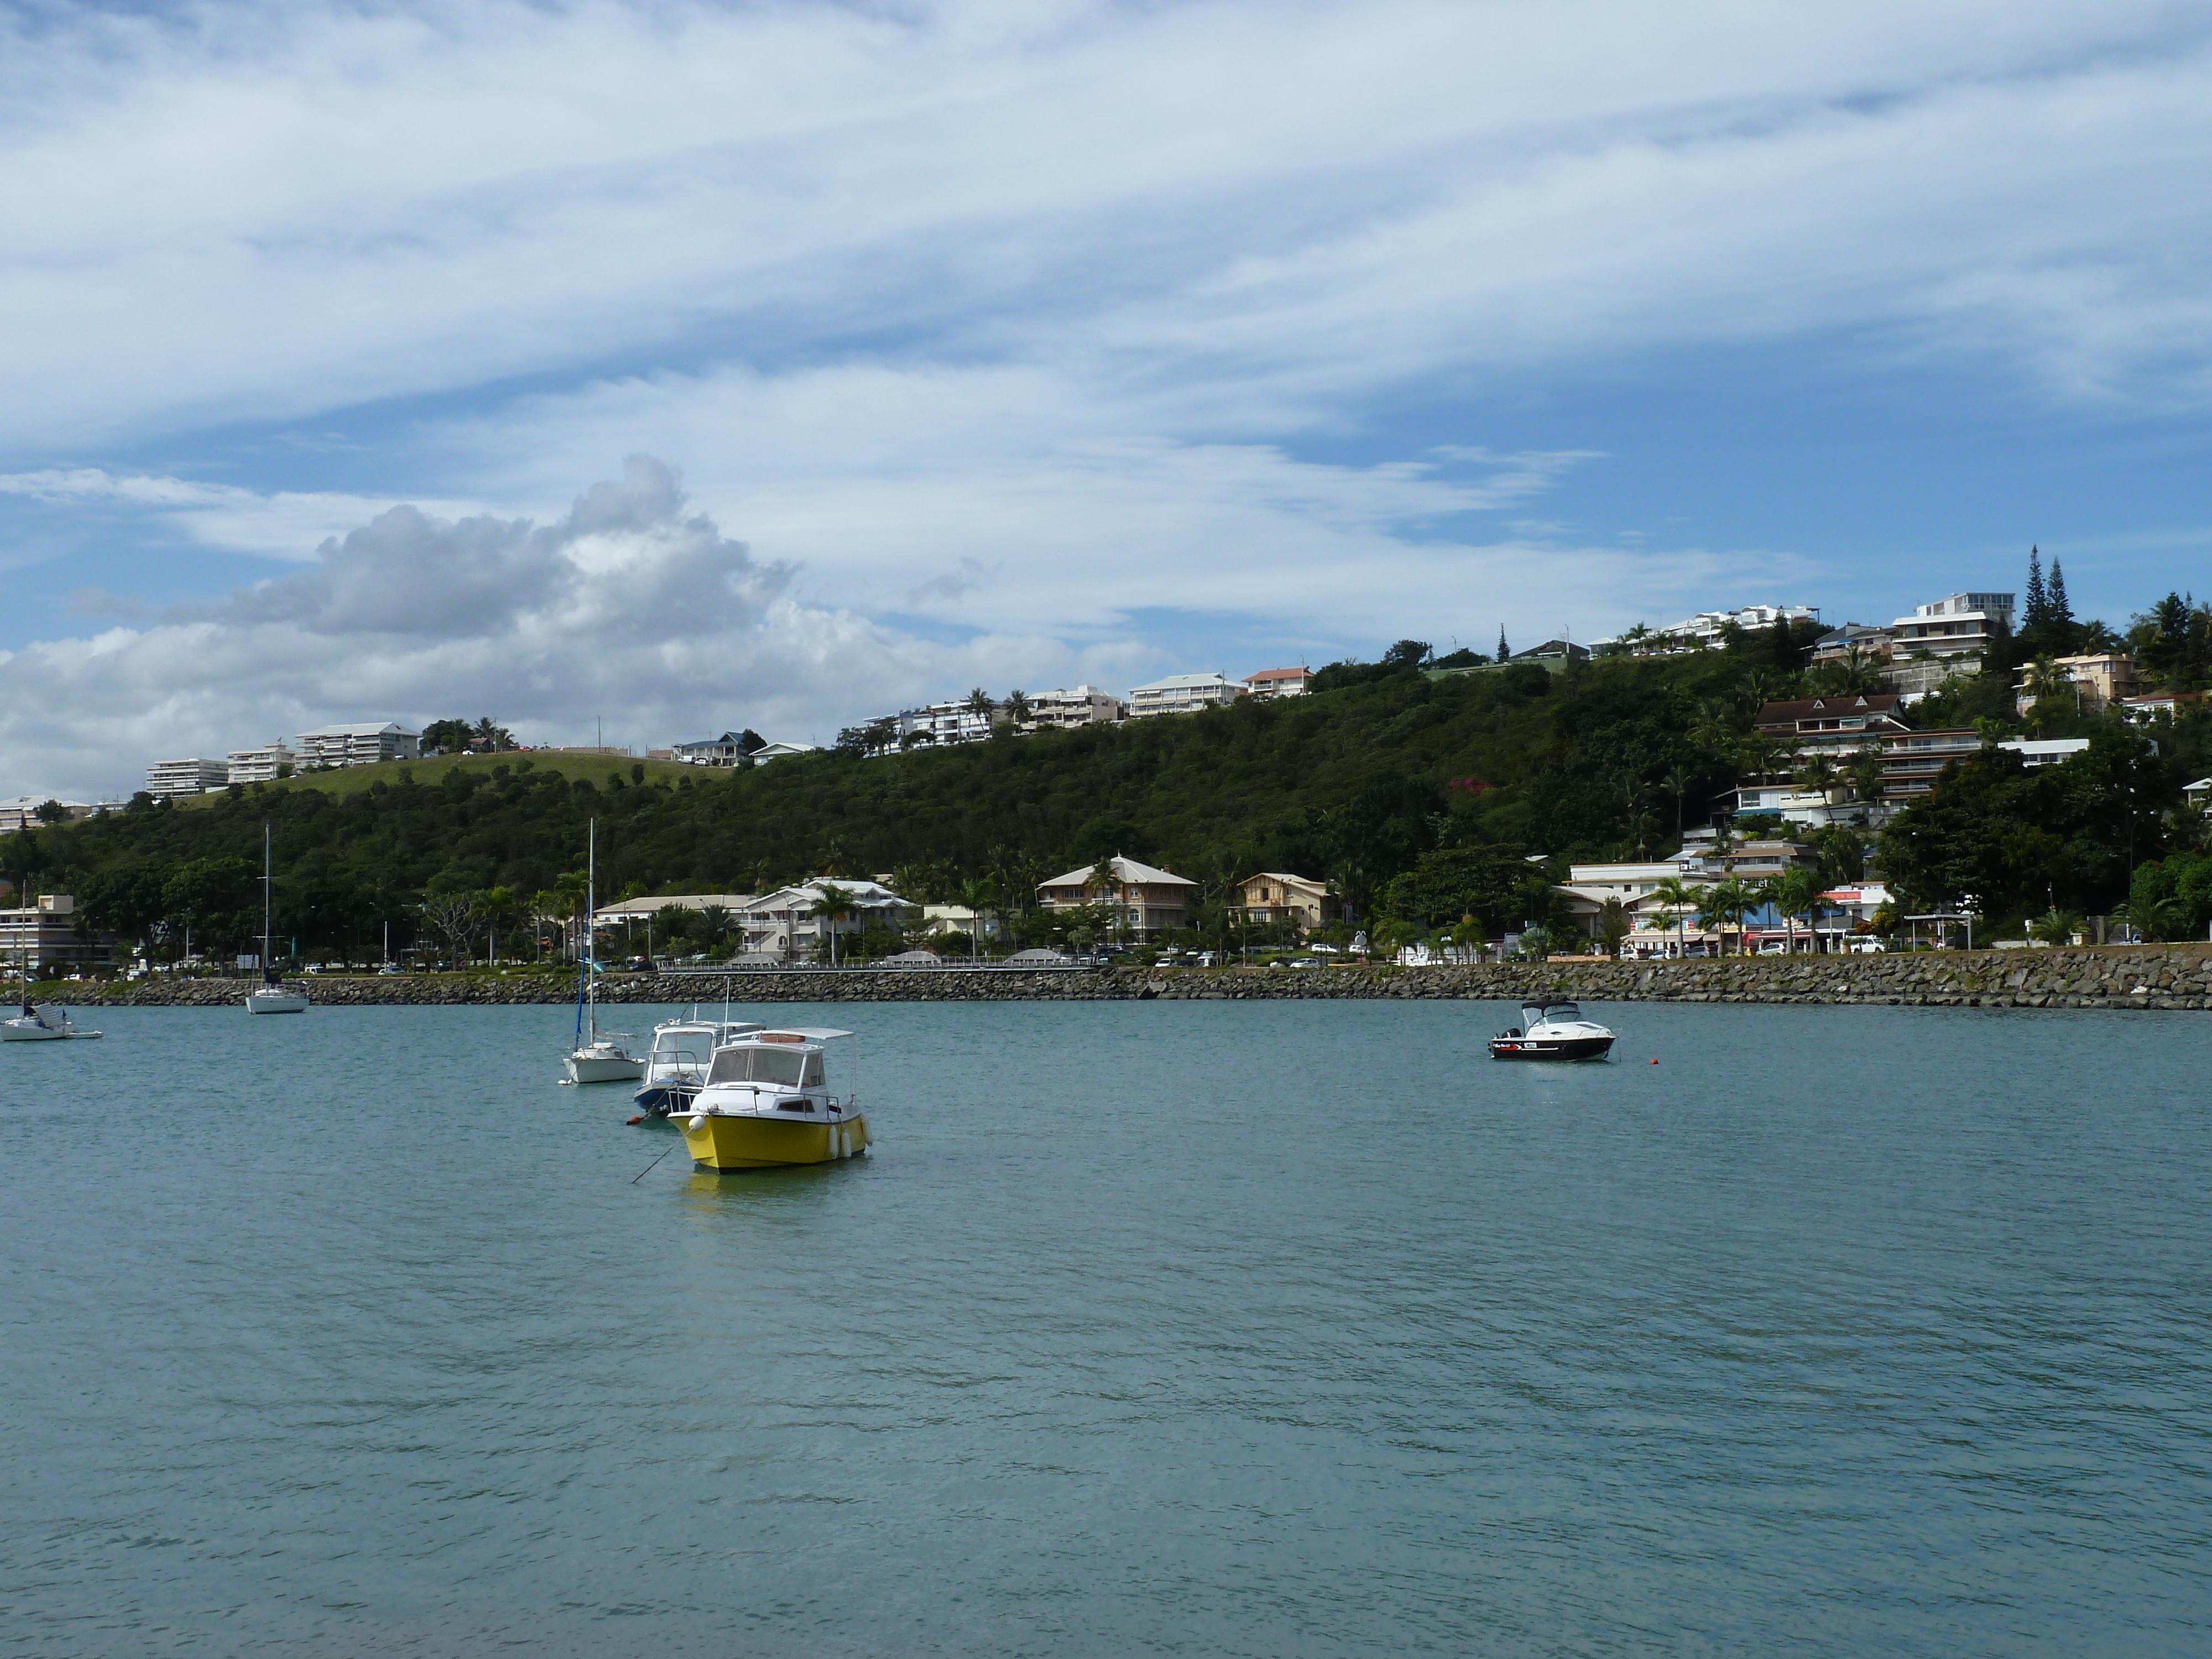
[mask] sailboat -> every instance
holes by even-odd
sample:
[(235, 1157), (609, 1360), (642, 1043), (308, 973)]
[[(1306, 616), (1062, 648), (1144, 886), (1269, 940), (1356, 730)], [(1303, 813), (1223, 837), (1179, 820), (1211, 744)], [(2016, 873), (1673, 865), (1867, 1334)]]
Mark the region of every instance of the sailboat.
[(36, 928), (36, 909), (26, 909), (22, 931), (19, 933), (19, 974), (24, 986), (21, 1014), (0, 1023), (0, 1042), (47, 1041), (97, 1038), (102, 1035), (99, 1030), (81, 1030), (67, 1018), (67, 1010), (49, 1005), (34, 1006), (29, 1000), (30, 974), (25, 937)]
[(273, 880), (271, 829), (264, 823), (264, 926), (262, 939), (261, 968), (264, 978), (263, 985), (247, 994), (244, 1004), (249, 1014), (300, 1013), (310, 1007), (310, 999), (303, 993), (283, 988), (275, 970), (271, 953), (271, 923)]
[(565, 1058), (567, 1081), (572, 1084), (633, 1081), (643, 1076), (645, 1061), (630, 1054), (621, 1044), (625, 1033), (600, 1034), (596, 1024), (596, 977), (599, 969), (595, 959), (596, 880), (596, 820), (590, 824), (587, 860), (587, 895), (584, 937), (579, 954), (580, 977), (574, 1047)]

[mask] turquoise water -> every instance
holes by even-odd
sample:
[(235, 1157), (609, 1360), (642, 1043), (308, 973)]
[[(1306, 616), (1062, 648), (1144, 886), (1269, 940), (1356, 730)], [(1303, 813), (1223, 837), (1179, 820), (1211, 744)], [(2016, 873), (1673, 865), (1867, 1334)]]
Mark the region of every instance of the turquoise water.
[(289, 1019), (190, 1011), (104, 1011), (104, 1042), (0, 1048), (0, 1653), (379, 1655), (2200, 1654), (2212, 1645), (2211, 1020), (2161, 1015), (1615, 1006), (1622, 1058), (1603, 1067), (1503, 1066), (1480, 1057), (1502, 1006), (1161, 1003), (786, 1009), (861, 1029), (876, 1154), (818, 1171), (696, 1176), (665, 1127), (626, 1127), (627, 1091), (554, 1086), (566, 1010), (329, 1009)]

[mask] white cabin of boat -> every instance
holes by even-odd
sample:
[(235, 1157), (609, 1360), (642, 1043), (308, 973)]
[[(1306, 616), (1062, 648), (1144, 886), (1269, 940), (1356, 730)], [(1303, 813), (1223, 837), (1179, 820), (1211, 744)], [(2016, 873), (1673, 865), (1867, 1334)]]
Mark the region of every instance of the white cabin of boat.
[(717, 1047), (705, 1081), (693, 1103), (693, 1111), (718, 1115), (769, 1116), (822, 1121), (839, 1121), (857, 1111), (856, 1096), (850, 1087), (842, 1099), (830, 1091), (823, 1043), (853, 1036), (853, 1032), (827, 1028), (798, 1027), (751, 1031)]

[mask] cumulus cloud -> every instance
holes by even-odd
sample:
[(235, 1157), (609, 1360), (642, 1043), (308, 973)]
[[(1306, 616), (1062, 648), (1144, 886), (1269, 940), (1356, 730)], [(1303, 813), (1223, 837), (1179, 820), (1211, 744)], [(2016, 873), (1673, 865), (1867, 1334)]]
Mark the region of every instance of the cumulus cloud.
[(33, 644), (0, 659), (0, 738), (20, 775), (43, 788), (86, 795), (129, 791), (149, 761), (185, 754), (214, 755), (330, 721), (491, 713), (539, 740), (577, 740), (605, 714), (610, 742), (661, 744), (734, 723), (795, 736), (818, 734), (821, 720), (874, 714), (919, 682), (966, 674), (992, 681), (1082, 665), (1081, 658), (1048, 639), (989, 636), (949, 647), (899, 635), (850, 612), (795, 603), (787, 568), (758, 560), (687, 503), (671, 468), (640, 456), (617, 479), (592, 486), (558, 521), (443, 518), (399, 507), (324, 546), (314, 565), (141, 627)]

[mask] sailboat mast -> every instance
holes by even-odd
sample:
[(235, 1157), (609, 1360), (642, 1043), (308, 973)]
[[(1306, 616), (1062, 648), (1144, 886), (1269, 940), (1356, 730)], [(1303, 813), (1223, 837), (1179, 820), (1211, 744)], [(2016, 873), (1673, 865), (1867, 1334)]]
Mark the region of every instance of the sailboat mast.
[(264, 820), (264, 923), (262, 964), (264, 983), (273, 982), (273, 969), (271, 960), (272, 877), (273, 872), (271, 826)]

